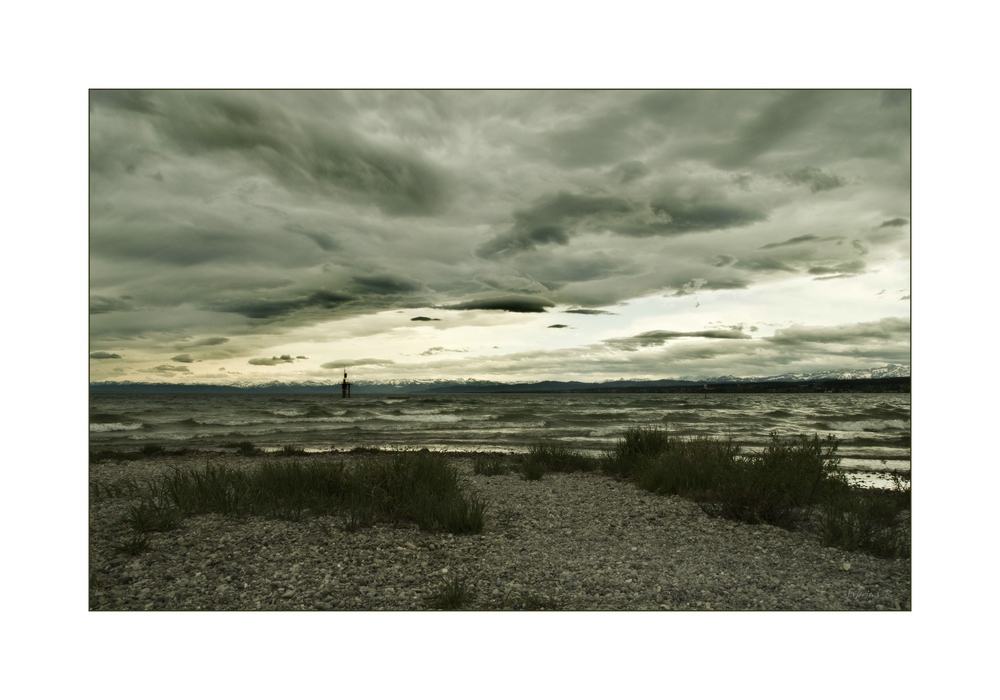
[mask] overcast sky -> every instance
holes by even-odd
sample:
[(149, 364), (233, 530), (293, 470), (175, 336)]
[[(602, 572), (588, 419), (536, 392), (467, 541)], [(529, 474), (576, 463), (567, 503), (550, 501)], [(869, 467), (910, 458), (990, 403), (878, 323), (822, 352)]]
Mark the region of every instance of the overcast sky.
[(345, 366), (355, 382), (376, 379), (596, 380), (624, 378), (751, 376), (910, 363), (910, 97), (908, 92), (863, 91), (220, 91), (90, 92), (90, 380), (219, 383), (254, 381), (339, 381)]

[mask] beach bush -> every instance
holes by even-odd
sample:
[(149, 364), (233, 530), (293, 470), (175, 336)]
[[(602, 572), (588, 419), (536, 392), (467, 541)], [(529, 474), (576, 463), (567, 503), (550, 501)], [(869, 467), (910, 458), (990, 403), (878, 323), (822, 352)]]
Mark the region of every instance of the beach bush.
[(831, 439), (821, 443), (818, 437), (783, 441), (773, 434), (771, 442), (759, 453), (736, 456), (731, 462), (719, 465), (711, 499), (713, 503), (704, 509), (711, 514), (753, 524), (766, 523), (789, 529), (793, 528), (804, 515), (807, 508), (816, 502), (824, 487), (823, 482), (831, 477), (840, 461), (835, 457), (836, 445)]
[(909, 510), (910, 506), (910, 487), (900, 480), (896, 480), (893, 489), (868, 488), (849, 485), (842, 475), (830, 483), (824, 493), (820, 517), (821, 541), (824, 546), (833, 546), (848, 551), (862, 551), (879, 557), (910, 556)]
[[(739, 447), (730, 441), (707, 438), (661, 440), (655, 438), (646, 440), (646, 444), (634, 452), (634, 456), (616, 458), (627, 461), (632, 477), (640, 487), (656, 493), (682, 495), (699, 500), (711, 499), (722, 482), (725, 474), (733, 469), (739, 457)], [(618, 474), (624, 473), (625, 467), (620, 466), (613, 469)]]
[(637, 466), (658, 457), (666, 451), (672, 442), (667, 432), (657, 427), (634, 427), (627, 429), (623, 437), (618, 440), (613, 448), (607, 452), (601, 463), (602, 469), (607, 473), (624, 478), (631, 477)]
[(623, 478), (630, 478), (640, 487), (656, 493), (679, 495), (699, 501), (707, 514), (750, 523), (766, 523), (786, 528), (793, 528), (808, 508), (819, 500), (824, 480), (837, 468), (836, 445), (831, 439), (821, 443), (818, 437), (783, 440), (774, 435), (769, 443), (757, 453), (745, 453), (730, 439), (702, 437), (677, 438), (657, 427), (629, 429), (605, 455), (602, 465), (604, 472)]
[(151, 487), (151, 492), (159, 493), (184, 515), (214, 512), (230, 517), (259, 516), (297, 521), (308, 515), (340, 514), (344, 519), (344, 529), (350, 531), (378, 522), (414, 522), (423, 529), (440, 530), (461, 534), (481, 532), (488, 503), (479, 496), (468, 496), (462, 491), (457, 470), (438, 453), (404, 451), (365, 455), (352, 469), (339, 462), (268, 461), (251, 470), (244, 471), (222, 466), (208, 465), (203, 469), (185, 472), (178, 470)]

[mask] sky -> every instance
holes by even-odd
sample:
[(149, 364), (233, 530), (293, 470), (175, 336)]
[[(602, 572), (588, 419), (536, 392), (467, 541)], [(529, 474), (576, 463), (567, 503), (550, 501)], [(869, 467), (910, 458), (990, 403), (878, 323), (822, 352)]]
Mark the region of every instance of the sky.
[(874, 367), (910, 363), (910, 91), (873, 90), (469, 90), (89, 91), (89, 204), (90, 380), (227, 384), (270, 381), (338, 383), (346, 367), (352, 381), (474, 379), (508, 381), (745, 377)]

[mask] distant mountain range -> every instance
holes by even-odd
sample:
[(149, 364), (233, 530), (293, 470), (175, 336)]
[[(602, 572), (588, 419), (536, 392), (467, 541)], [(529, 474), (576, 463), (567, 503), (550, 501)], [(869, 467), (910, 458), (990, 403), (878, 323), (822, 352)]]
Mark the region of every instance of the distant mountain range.
[[(572, 391), (607, 391), (652, 390), (710, 385), (746, 385), (829, 382), (834, 381), (908, 379), (910, 375), (910, 366), (890, 364), (879, 368), (808, 373), (790, 373), (760, 378), (737, 377), (730, 375), (714, 377), (684, 377), (676, 379), (624, 379), (601, 382), (554, 381), (507, 383), (472, 379), (456, 380), (413, 380), (357, 381), (352, 383), (353, 394), (471, 393), (549, 392)], [(302, 393), (332, 393), (340, 390), (340, 384), (313, 382), (292, 383), (276, 382), (223, 385), (167, 383), (139, 383), (127, 382), (97, 382), (90, 385), (91, 392), (152, 393), (268, 393), (279, 394)]]

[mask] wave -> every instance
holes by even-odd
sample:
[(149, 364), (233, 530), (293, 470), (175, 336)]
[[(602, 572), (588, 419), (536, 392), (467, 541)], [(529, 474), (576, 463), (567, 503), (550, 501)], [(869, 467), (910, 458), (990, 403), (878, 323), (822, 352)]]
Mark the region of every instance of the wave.
[(863, 420), (841, 421), (833, 421), (826, 423), (827, 429), (841, 431), (854, 431), (877, 432), (892, 430), (907, 430), (910, 425), (909, 420)]
[(498, 415), (491, 420), (498, 422), (544, 422), (543, 418), (533, 413), (527, 412), (512, 412)]
[(91, 413), (89, 419), (91, 423), (128, 423), (135, 422), (135, 419), (127, 415), (112, 413)]
[(90, 423), (89, 430), (91, 432), (102, 432), (125, 431), (139, 430), (143, 428), (143, 423), (130, 423), (114, 422), (112, 423)]

